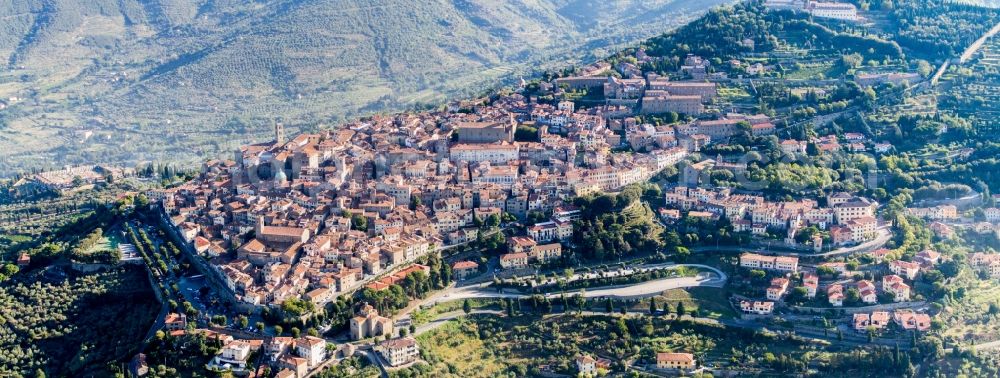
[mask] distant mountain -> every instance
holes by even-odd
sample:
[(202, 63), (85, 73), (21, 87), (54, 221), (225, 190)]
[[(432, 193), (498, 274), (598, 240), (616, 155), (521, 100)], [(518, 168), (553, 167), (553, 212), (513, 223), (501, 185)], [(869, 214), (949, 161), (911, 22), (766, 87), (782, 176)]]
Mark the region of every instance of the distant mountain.
[(969, 5), (985, 7), (994, 8), (1000, 8), (1000, 0), (951, 0), (952, 3), (962, 4)]
[(277, 117), (292, 129), (308, 130), (366, 113), (419, 107), (453, 97), (474, 95), (518, 75), (589, 61), (607, 53), (608, 49), (664, 32), (727, 0), (230, 0), (0, 0), (0, 102), (0, 170), (0, 176), (17, 170), (91, 162), (130, 163), (143, 160), (191, 160), (214, 156), (247, 141), (264, 139)]

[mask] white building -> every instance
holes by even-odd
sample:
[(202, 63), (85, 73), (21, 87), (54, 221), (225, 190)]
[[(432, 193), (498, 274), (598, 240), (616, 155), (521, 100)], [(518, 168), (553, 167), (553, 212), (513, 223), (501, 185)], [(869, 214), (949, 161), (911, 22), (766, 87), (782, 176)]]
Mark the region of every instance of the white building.
[(855, 21), (859, 19), (856, 6), (850, 3), (830, 2), (823, 2), (811, 1), (805, 6), (805, 11), (816, 17), (837, 19), (842, 20)]
[(304, 338), (296, 339), (295, 342), (295, 346), (296, 354), (306, 359), (310, 367), (315, 367), (323, 363), (326, 358), (326, 342), (324, 339), (312, 336), (305, 336)]
[(208, 368), (213, 369), (229, 369), (235, 372), (239, 372), (245, 370), (247, 365), (247, 360), (251, 352), (251, 345), (244, 341), (240, 340), (236, 340), (231, 342), (221, 349), (219, 353), (207, 364)]
[(798, 257), (780, 256), (767, 256), (751, 253), (745, 253), (740, 256), (740, 265), (747, 268), (756, 268), (768, 270), (793, 272), (797, 271), (798, 263)]
[(502, 164), (519, 159), (519, 149), (516, 144), (504, 143), (492, 143), (490, 144), (457, 144), (450, 149), (450, 156), (452, 161), (459, 162), (479, 162), (488, 161), (494, 164)]
[(419, 348), (415, 339), (407, 337), (403, 338), (392, 339), (384, 341), (375, 348), (378, 353), (393, 367), (400, 366), (415, 361), (419, 356)]

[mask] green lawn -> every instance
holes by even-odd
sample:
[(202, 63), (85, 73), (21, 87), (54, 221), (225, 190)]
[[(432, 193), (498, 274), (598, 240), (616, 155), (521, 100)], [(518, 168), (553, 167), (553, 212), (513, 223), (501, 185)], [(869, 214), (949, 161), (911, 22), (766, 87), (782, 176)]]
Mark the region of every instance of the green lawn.
[(753, 98), (744, 88), (738, 87), (724, 87), (719, 89), (719, 97), (726, 101), (735, 102), (739, 101), (743, 101)]
[(822, 63), (814, 63), (804, 64), (793, 70), (785, 74), (785, 79), (794, 80), (802, 80), (826, 78), (836, 77), (844, 73), (835, 67), (834, 63), (830, 62), (824, 62)]
[(105, 234), (101, 240), (85, 252), (89, 253), (107, 250), (115, 250), (121, 242), (117, 232), (110, 232)]
[(698, 309), (707, 317), (716, 319), (721, 318), (732, 318), (737, 315), (728, 303), (728, 294), (725, 289), (705, 287), (695, 287), (684, 289), (675, 289), (669, 290), (656, 297), (657, 302), (659, 307), (663, 308), (663, 303), (668, 303), (675, 312), (678, 303), (683, 303), (686, 310)]
[[(464, 300), (452, 300), (454, 301), (441, 302), (431, 307), (424, 309), (418, 309), (412, 312), (411, 317), (414, 324), (418, 325), (426, 323), (435, 319), (441, 315), (450, 312), (461, 310), (463, 309)], [(484, 299), (469, 299), (470, 305), (473, 309), (486, 309), (501, 310), (501, 304), (499, 299), (488, 298)]]

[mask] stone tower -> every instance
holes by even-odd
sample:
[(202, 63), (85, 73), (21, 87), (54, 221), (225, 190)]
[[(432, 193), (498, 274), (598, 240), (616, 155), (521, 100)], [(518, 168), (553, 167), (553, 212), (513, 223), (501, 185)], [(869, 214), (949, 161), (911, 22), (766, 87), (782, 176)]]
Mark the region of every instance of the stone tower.
[(275, 143), (280, 145), (284, 143), (285, 141), (285, 134), (283, 124), (279, 122), (276, 122), (274, 126), (275, 138)]

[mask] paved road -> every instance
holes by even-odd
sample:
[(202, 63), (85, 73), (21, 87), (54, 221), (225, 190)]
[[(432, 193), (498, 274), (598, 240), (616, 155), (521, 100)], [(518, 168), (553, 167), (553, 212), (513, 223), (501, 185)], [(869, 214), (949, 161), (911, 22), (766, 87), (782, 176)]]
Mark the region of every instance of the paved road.
[[(973, 349), (977, 351), (997, 349), (1000, 348), (1000, 339), (995, 341), (987, 342), (977, 344), (973, 344), (971, 347), (963, 344), (961, 348), (968, 349)], [(943, 353), (951, 353), (954, 348), (945, 348)]]
[(946, 205), (953, 205), (961, 209), (980, 205), (982, 201), (982, 194), (974, 190), (973, 193), (959, 198), (935, 200), (926, 200), (916, 201), (912, 206), (919, 207), (924, 207)]
[[(625, 285), (582, 289), (578, 291), (567, 291), (563, 293), (551, 293), (544, 295), (549, 298), (556, 298), (564, 294), (573, 294), (582, 291), (582, 296), (586, 298), (599, 298), (603, 297), (622, 298), (635, 298), (652, 296), (671, 289), (702, 286), (715, 287), (722, 287), (728, 278), (726, 274), (714, 267), (698, 264), (679, 264), (678, 267), (695, 267), (710, 270), (710, 273), (702, 273), (695, 277), (682, 277), (653, 280), (632, 285)], [(528, 297), (532, 295), (518, 292), (498, 292), (489, 288), (487, 285), (457, 287), (434, 299), (448, 301), (472, 298), (520, 298)]]
[[(963, 54), (958, 59), (958, 63), (963, 64), (969, 60), (985, 43), (990, 38), (1000, 32), (1000, 24), (997, 24), (964, 50)], [(939, 68), (931, 79), (929, 84), (932, 86), (936, 86), (940, 79), (945, 73), (951, 61), (950, 60), (944, 62)]]
[(959, 58), (959, 63), (963, 64), (969, 60), (985, 43), (989, 39), (995, 35), (1000, 31), (1000, 23), (998, 23), (968, 47)]
[(987, 342), (978, 344), (973, 345), (977, 351), (993, 349), (1000, 348), (1000, 340), (996, 340), (998, 341)]
[[(583, 295), (587, 298), (602, 297), (627, 298), (648, 297), (670, 289), (703, 286), (708, 287), (723, 287), (728, 278), (726, 274), (717, 268), (700, 264), (679, 264), (674, 266), (698, 267), (712, 271), (712, 273), (704, 273), (698, 277), (686, 277), (668, 278), (644, 282), (639, 284), (589, 288), (585, 289)], [(422, 300), (411, 302), (408, 306), (393, 317), (394, 320), (405, 318), (414, 310), (428, 304), (472, 298), (519, 298), (530, 297), (530, 294), (510, 292), (500, 293), (493, 289), (489, 288), (492, 282), (469, 284), (465, 282), (460, 282), (465, 286), (454, 286), (441, 290)], [(558, 298), (562, 293), (554, 293), (546, 295), (550, 298)], [(578, 291), (564, 293), (572, 295)], [(664, 264), (653, 264), (652, 266), (661, 266)], [(642, 266), (635, 269), (645, 268), (650, 266)]]

